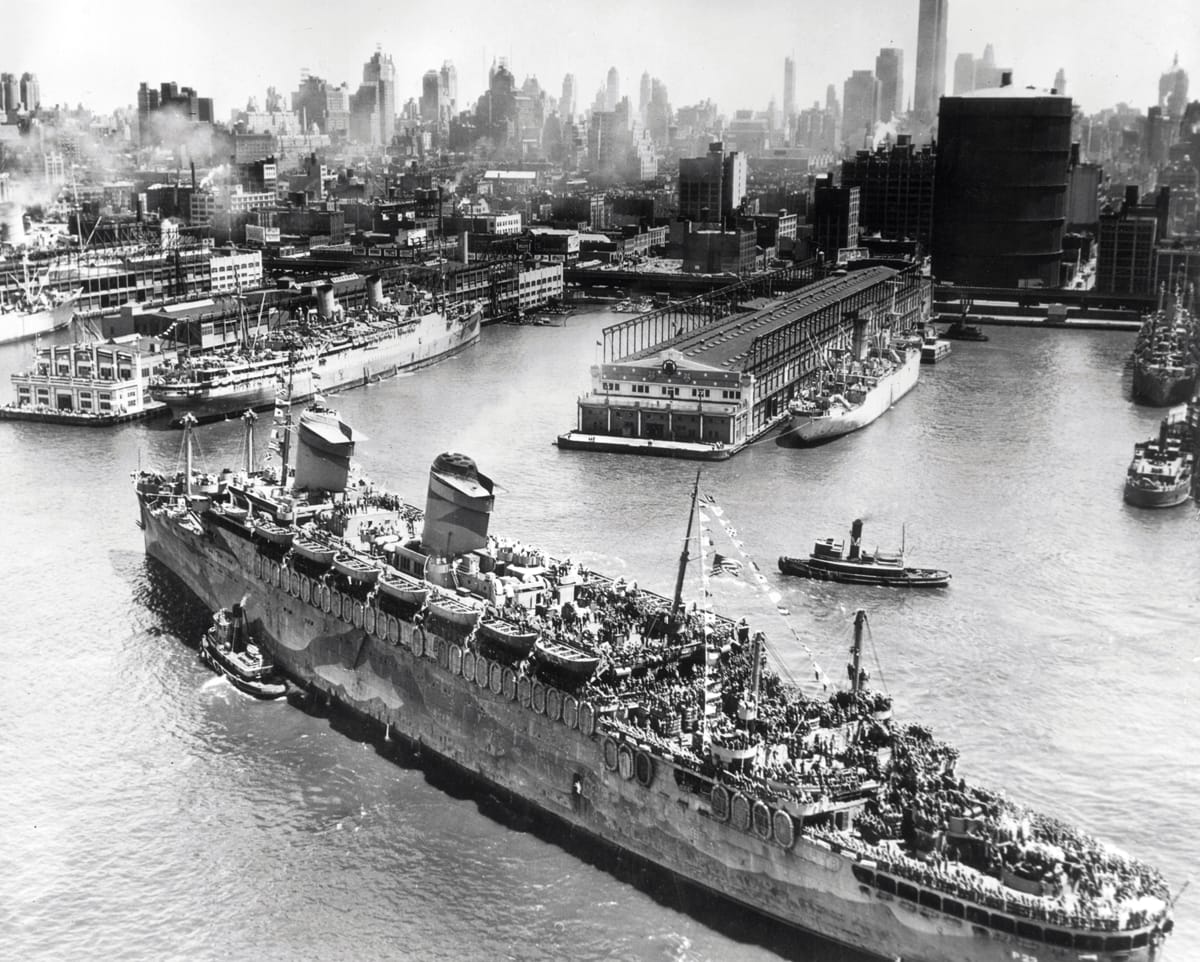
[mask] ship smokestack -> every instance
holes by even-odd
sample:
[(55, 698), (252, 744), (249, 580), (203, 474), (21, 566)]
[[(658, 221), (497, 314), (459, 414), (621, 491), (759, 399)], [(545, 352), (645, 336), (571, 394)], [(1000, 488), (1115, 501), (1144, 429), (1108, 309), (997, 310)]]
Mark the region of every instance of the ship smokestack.
[(378, 308), (382, 307), (383, 301), (383, 289), (381, 277), (377, 274), (373, 274), (366, 277), (366, 290), (368, 305), (372, 308)]
[(851, 540), (849, 552), (849, 560), (857, 560), (860, 555), (860, 546), (863, 523), (860, 519), (856, 519), (852, 522), (851, 533)]
[(340, 492), (345, 490), (350, 470), (350, 462), (357, 442), (365, 439), (364, 435), (356, 431), (332, 410), (320, 404), (314, 404), (302, 413), (299, 421), (296, 465), (293, 482), (295, 489), (313, 492)]
[(457, 556), (486, 546), (491, 512), (494, 506), (493, 481), (478, 471), (474, 461), (466, 455), (455, 453), (443, 453), (436, 458), (431, 466), (422, 541), (426, 551), (433, 555)]
[(333, 316), (334, 310), (334, 289), (332, 284), (323, 284), (317, 287), (315, 294), (317, 310), (319, 316), (324, 320), (328, 320)]

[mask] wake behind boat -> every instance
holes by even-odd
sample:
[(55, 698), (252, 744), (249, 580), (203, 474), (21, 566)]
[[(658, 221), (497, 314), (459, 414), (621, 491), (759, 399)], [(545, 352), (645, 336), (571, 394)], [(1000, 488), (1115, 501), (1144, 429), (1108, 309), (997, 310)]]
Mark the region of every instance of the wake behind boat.
[(898, 554), (868, 553), (861, 549), (862, 521), (856, 518), (851, 527), (851, 540), (848, 554), (843, 541), (830, 538), (817, 540), (808, 559), (780, 557), (778, 563), (780, 571), (785, 574), (856, 584), (881, 585), (897, 587), (947, 587), (951, 577), (948, 572), (938, 569), (908, 567), (904, 566), (904, 548)]
[(903, 354), (881, 345), (866, 358), (854, 361), (848, 354), (842, 354), (828, 366), (819, 388), (805, 391), (788, 405), (788, 425), (781, 437), (781, 442), (803, 446), (822, 443), (870, 425), (914, 387), (919, 375), (920, 352), (904, 349)]

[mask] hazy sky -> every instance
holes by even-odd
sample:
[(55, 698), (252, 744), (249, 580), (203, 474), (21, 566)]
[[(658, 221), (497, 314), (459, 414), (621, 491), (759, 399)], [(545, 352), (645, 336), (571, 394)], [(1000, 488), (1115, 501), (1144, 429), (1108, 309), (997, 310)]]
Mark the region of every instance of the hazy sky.
[[(782, 103), (782, 59), (791, 53), (797, 61), (797, 105), (823, 100), (826, 84), (841, 85), (853, 69), (872, 69), (879, 47), (898, 46), (904, 53), (906, 103), (910, 100), (915, 63), (918, 0), (606, 0), (581, 3), (540, 0), (451, 0), (445, 4), (343, 0), (318, 4), (300, 0), (213, 0), (189, 5), (143, 0), (48, 0), (7, 4), (0, 27), (0, 70), (37, 73), (43, 103), (81, 103), (101, 112), (136, 101), (138, 82), (177, 81), (213, 98), (220, 120), (273, 84), (285, 95), (297, 87), (301, 68), (356, 89), (364, 62), (379, 45), (397, 64), (398, 104), (419, 95), (422, 74), (449, 58), (458, 68), (460, 109), (480, 96), (492, 58), (506, 55), (519, 82), (532, 73), (552, 95), (559, 95), (564, 72), (577, 74), (579, 109), (588, 107), (610, 66), (618, 67), (622, 89), (636, 102), (638, 81), (644, 69), (665, 81), (675, 108), (711, 97), (726, 114), (740, 107), (764, 109), (772, 96)], [(1014, 67), (1016, 84), (1049, 87), (1059, 66), (1065, 68), (1069, 93), (1088, 113), (1124, 101), (1143, 109), (1156, 101), (1158, 78), (1178, 50), (1181, 65), (1192, 75), (1191, 99), (1200, 99), (1200, 0), (949, 0), (947, 92), (956, 54), (994, 44), (998, 65)]]

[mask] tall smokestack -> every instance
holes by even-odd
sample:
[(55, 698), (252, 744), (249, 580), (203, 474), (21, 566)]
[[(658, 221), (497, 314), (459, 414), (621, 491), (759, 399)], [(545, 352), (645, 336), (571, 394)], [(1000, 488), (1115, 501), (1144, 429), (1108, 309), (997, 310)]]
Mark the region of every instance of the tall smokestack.
[(860, 555), (860, 546), (863, 523), (860, 519), (856, 519), (852, 522), (851, 533), (851, 541), (849, 555), (849, 560), (857, 560)]

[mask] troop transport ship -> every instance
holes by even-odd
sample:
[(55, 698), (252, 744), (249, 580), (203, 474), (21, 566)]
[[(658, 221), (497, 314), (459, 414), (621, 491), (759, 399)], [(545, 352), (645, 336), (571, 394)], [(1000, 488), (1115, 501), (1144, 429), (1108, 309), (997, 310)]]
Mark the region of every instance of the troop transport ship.
[(1055, 819), (1025, 809), (954, 775), (957, 753), (919, 725), (894, 722), (888, 697), (868, 690), (859, 657), (860, 613), (847, 689), (810, 698), (768, 666), (764, 634), (682, 602), (688, 551), (704, 552), (703, 518), (715, 511), (694, 493), (674, 599), (666, 599), (488, 533), (494, 484), (464, 455), (440, 455), (432, 466), (424, 512), (349, 475), (355, 432), (325, 407), (300, 417), (296, 471), (251, 473), (252, 445), (245, 471), (214, 476), (193, 472), (188, 427), (186, 470), (173, 475), (138, 474), (137, 494), (147, 554), (164, 564), (213, 610), (247, 596), (254, 636), (277, 666), (310, 694), (336, 703), (443, 760), (488, 791), (512, 798), (574, 831), (762, 914), (882, 958), (912, 962), (1123, 962), (1154, 959), (1172, 925), (1169, 888), (1156, 870)]
[(281, 381), (290, 381), (292, 399), (303, 400), (316, 394), (364, 384), (372, 380), (427, 366), (461, 351), (480, 339), (481, 311), (477, 303), (438, 305), (432, 295), (400, 292), (401, 301), (393, 304), (381, 303), (332, 323), (324, 322), (286, 342), (254, 352), (200, 355), (163, 374), (150, 389), (153, 400), (168, 405), (174, 423), (189, 414), (201, 422), (272, 407)]

